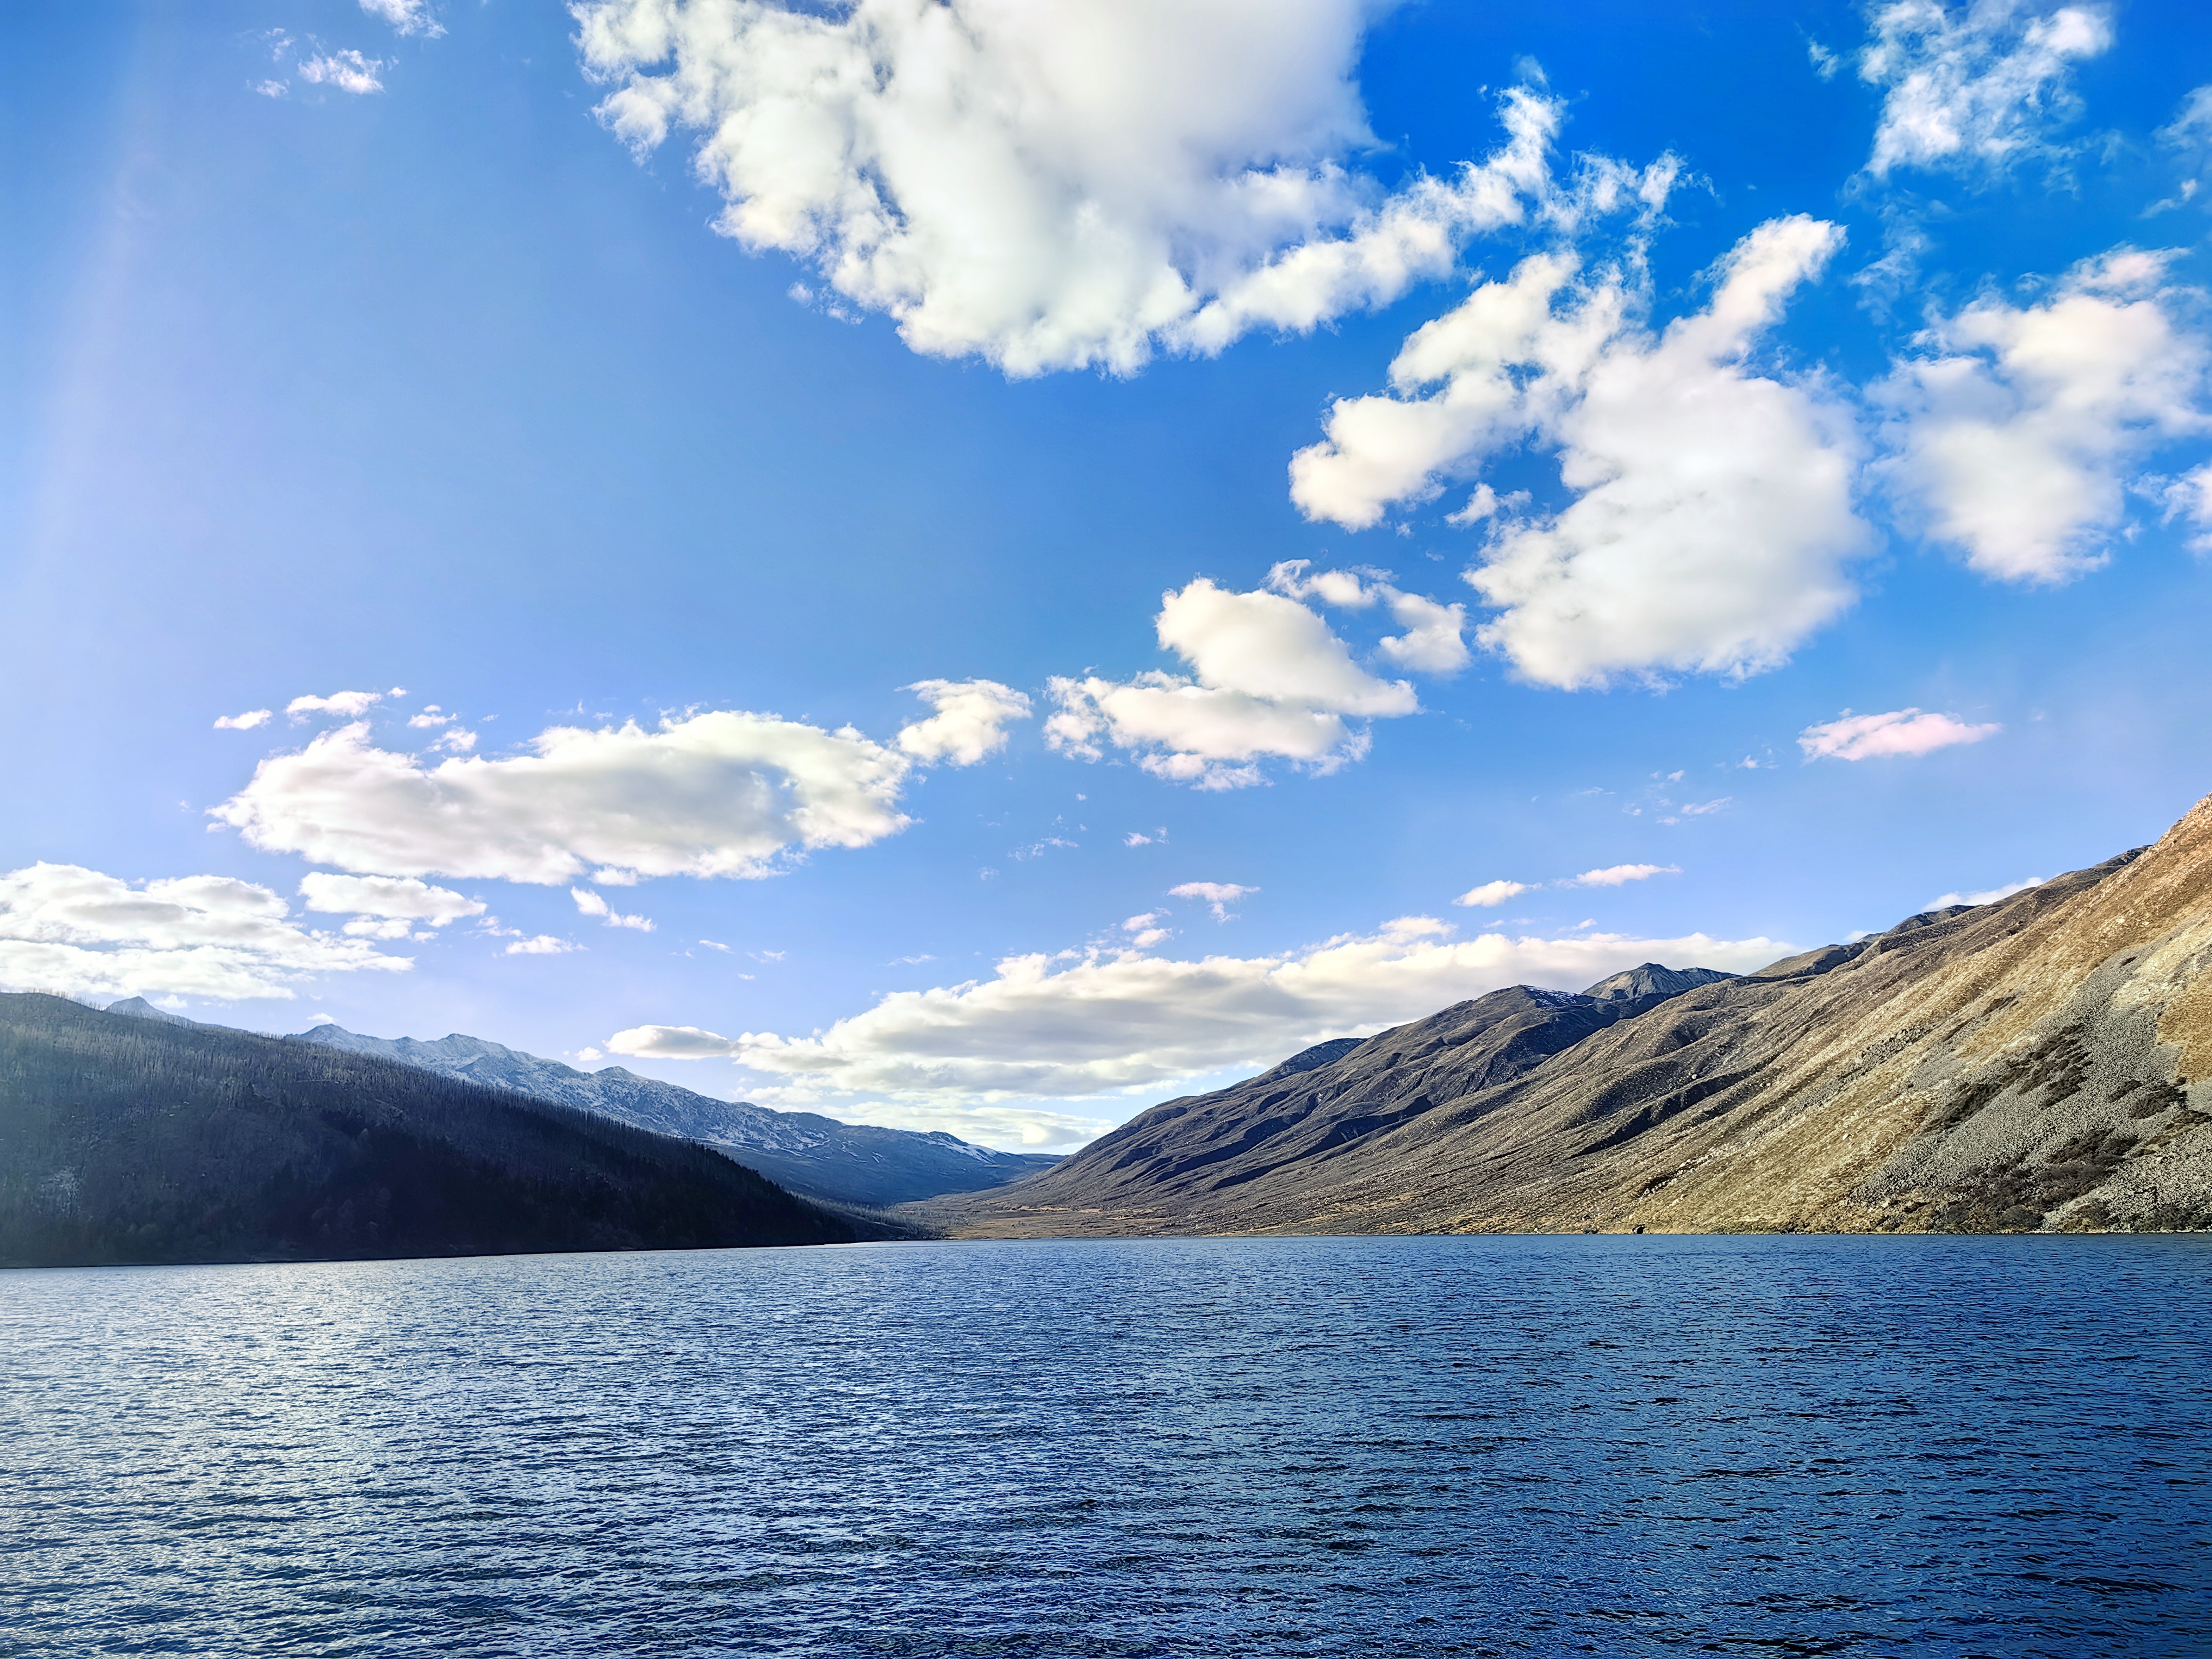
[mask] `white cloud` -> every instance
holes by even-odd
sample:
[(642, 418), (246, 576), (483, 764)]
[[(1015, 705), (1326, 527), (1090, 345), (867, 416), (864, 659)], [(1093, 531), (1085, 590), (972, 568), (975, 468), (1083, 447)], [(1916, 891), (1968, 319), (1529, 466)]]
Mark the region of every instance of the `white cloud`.
[(607, 1048), (611, 1052), (641, 1057), (670, 1060), (698, 1060), (732, 1056), (739, 1046), (732, 1040), (695, 1026), (647, 1025), (618, 1031), (607, 1040)]
[(1129, 373), (1161, 348), (1212, 351), (1255, 327), (1304, 330), (1448, 273), (1466, 239), (1499, 228), (1656, 206), (1674, 177), (1671, 161), (1642, 173), (1592, 157), (1568, 180), (1554, 179), (1551, 157), (1564, 106), (1522, 88), (1500, 100), (1508, 138), (1498, 153), (1444, 180), (1421, 175), (1391, 196), (1345, 161), (1373, 145), (1352, 76), (1370, 6), (1365, 0), (1072, 0), (1046, 9), (1002, 0), (868, 0), (821, 11), (738, 0), (684, 7), (672, 0), (601, 0), (576, 8), (586, 71), (614, 87), (598, 109), (601, 120), (642, 155), (681, 126), (700, 134), (694, 168), (726, 201), (715, 228), (754, 251), (776, 249), (806, 260), (849, 302), (890, 315), (912, 349), (935, 356), (982, 355), (1013, 375), (1091, 365)]
[(1679, 866), (1647, 864), (1625, 864), (1587, 871), (1571, 878), (1568, 884), (1583, 887), (1619, 887), (1632, 882), (1644, 880), (1660, 874), (1680, 873)]
[(2028, 157), (2055, 155), (2045, 130), (2076, 114), (2080, 102), (2070, 84), (2074, 64), (2105, 52), (2114, 39), (2110, 13), (2102, 5), (2064, 6), (2045, 11), (2017, 0), (1975, 0), (1956, 10), (1935, 0), (1898, 0), (1873, 12), (1871, 38), (1857, 59), (1861, 80), (1887, 89), (1868, 170), (1879, 178), (1898, 167), (2002, 169)]
[(588, 872), (603, 884), (639, 875), (755, 878), (770, 875), (805, 849), (865, 846), (902, 830), (908, 821), (896, 808), (906, 759), (848, 727), (835, 732), (752, 713), (714, 712), (665, 720), (658, 729), (551, 727), (529, 742), (529, 753), (500, 758), (453, 757), (435, 764), (375, 747), (364, 724), (324, 732), (301, 750), (263, 760), (248, 786), (211, 813), (240, 830), (252, 846), (362, 873), (496, 878), (548, 884), (570, 882)]
[(1373, 568), (1313, 570), (1311, 560), (1297, 559), (1279, 562), (1271, 568), (1264, 583), (1268, 589), (1296, 600), (1315, 599), (1334, 608), (1360, 610), (1370, 608), (1389, 589), (1383, 586), (1388, 574)]
[(1855, 598), (1844, 567), (1868, 540), (1851, 501), (1861, 446), (1850, 412), (1818, 382), (1754, 374), (1747, 359), (1795, 289), (1820, 271), (1843, 240), (1838, 227), (1800, 216), (1762, 224), (1725, 257), (1711, 306), (1652, 336), (1639, 320), (1651, 297), (1641, 272), (1612, 268), (1585, 280), (1571, 255), (1537, 255), (1411, 336), (1389, 371), (1393, 392), (1337, 401), (1322, 441), (1291, 459), (1291, 497), (1306, 516), (1360, 529), (1379, 523), (1390, 502), (1426, 501), (1498, 453), (1526, 442), (1556, 452), (1571, 503), (1557, 514), (1502, 514), (1469, 581), (1499, 613), (1477, 634), (1530, 681), (1568, 688), (1603, 684), (1616, 674), (1666, 669), (1745, 674), (1772, 666)]
[(1010, 722), (1031, 717), (1030, 698), (997, 682), (981, 678), (959, 682), (937, 679), (921, 682), (904, 688), (916, 693), (938, 712), (903, 727), (896, 738), (900, 749), (919, 764), (972, 765), (1006, 746)]
[(1808, 759), (1830, 757), (1853, 762), (1878, 757), (1923, 755), (1944, 747), (1979, 742), (2002, 731), (2001, 724), (1968, 725), (1948, 714), (1923, 713), (1916, 707), (1880, 714), (1845, 717), (1807, 727), (1797, 740)]
[(2195, 198), (2206, 182), (2212, 182), (2212, 83), (2197, 88), (2185, 97), (2174, 118), (2155, 134), (2160, 144), (2172, 151), (2185, 173), (2177, 198), (2161, 204), (2153, 211), (2180, 205)]
[(1255, 886), (1206, 882), (1187, 882), (1170, 890), (1170, 896), (1203, 901), (1207, 903), (1215, 920), (1223, 922), (1233, 919), (1226, 908), (1229, 904), (1261, 890)]
[(2158, 440), (2212, 431), (2203, 402), (2212, 354), (2203, 333), (2183, 320), (2203, 295), (2164, 284), (2168, 253), (2119, 249), (2074, 268), (2045, 302), (2018, 307), (1990, 295), (1933, 325), (1923, 339), (1936, 353), (1899, 363), (1877, 394), (1893, 412), (1887, 435), (1895, 454), (1881, 465), (1897, 494), (1936, 538), (1960, 547), (1975, 569), (2002, 580), (2057, 583), (2103, 563), (2122, 520), (2131, 462)]
[(295, 698), (287, 705), (286, 713), (295, 719), (303, 719), (312, 713), (326, 713), (350, 720), (357, 718), (383, 699), (383, 694), (347, 690), (324, 696), (304, 695)]
[(437, 705), (428, 705), (424, 710), (410, 717), (407, 723), (410, 728), (423, 729), (435, 729), (450, 725), (455, 717), (441, 710)]
[(1466, 619), (1463, 604), (1447, 605), (1413, 594), (1392, 592), (1386, 599), (1393, 617), (1407, 631), (1398, 636), (1385, 636), (1377, 643), (1381, 653), (1401, 668), (1441, 677), (1454, 675), (1467, 666), (1471, 656), (1462, 637)]
[(580, 913), (602, 920), (607, 926), (648, 933), (655, 931), (654, 924), (650, 919), (641, 915), (627, 915), (615, 911), (602, 896), (587, 889), (571, 888), (571, 896)]
[(692, 1028), (635, 1027), (608, 1043), (620, 1052), (660, 1054), (672, 1042), (832, 1092), (951, 1104), (1077, 1097), (1153, 1087), (1233, 1066), (1264, 1067), (1322, 1038), (1369, 1033), (1516, 981), (1572, 990), (1647, 960), (1748, 971), (1789, 952), (1792, 946), (1766, 939), (1722, 942), (1700, 934), (1662, 940), (1598, 934), (1551, 939), (1486, 934), (1462, 942), (1443, 922), (1408, 916), (1364, 936), (1342, 935), (1307, 949), (1275, 956), (1176, 961), (1126, 952), (1099, 952), (1056, 972), (1044, 954), (1002, 960), (993, 978), (947, 988), (895, 994), (813, 1037), (790, 1039), (762, 1032), (725, 1038)]
[(82, 866), (40, 863), (0, 876), (0, 987), (74, 996), (180, 996), (222, 1000), (294, 997), (294, 985), (322, 974), (359, 971), (404, 971), (412, 960), (382, 954), (368, 940), (307, 929), (289, 920), (287, 902), (266, 888), (228, 878), (204, 876), (131, 883)]
[(1531, 890), (1528, 884), (1498, 879), (1474, 887), (1451, 901), (1456, 907), (1495, 908), (1522, 894)]
[(272, 717), (272, 711), (266, 708), (243, 712), (238, 714), (218, 717), (213, 723), (214, 729), (252, 730), (266, 724)]
[(1269, 570), (1267, 586), (1293, 599), (1314, 599), (1335, 608), (1364, 610), (1381, 603), (1406, 633), (1378, 641), (1377, 650), (1395, 666), (1440, 677), (1450, 677), (1466, 667), (1471, 658), (1463, 639), (1466, 619), (1463, 604), (1447, 605), (1391, 586), (1383, 572), (1363, 569), (1311, 571), (1310, 560), (1280, 562)]
[(433, 747), (458, 754), (465, 754), (473, 751), (478, 740), (477, 734), (472, 731), (453, 728), (444, 732), (435, 739)]
[(2160, 494), (2166, 507), (2165, 519), (2169, 521), (2177, 517), (2185, 518), (2196, 527), (2187, 544), (2194, 552), (2212, 554), (2212, 462), (2196, 468), (2168, 483)]
[(1947, 908), (1955, 905), (1978, 906), (1995, 902), (2042, 884), (2046, 878), (2031, 877), (2000, 887), (1973, 893), (1950, 892), (1938, 896), (1922, 908), (1926, 910)]
[(1409, 683), (1381, 681), (1358, 666), (1346, 645), (1312, 610), (1278, 592), (1228, 591), (1203, 578), (1164, 595), (1157, 630), (1161, 645), (1177, 653), (1194, 671), (1190, 678), (1152, 672), (1126, 682), (1054, 678), (1048, 689), (1060, 709), (1045, 722), (1046, 741), (1058, 751), (1095, 762), (1108, 744), (1137, 753), (1145, 769), (1167, 779), (1217, 790), (1261, 782), (1259, 758), (1281, 757), (1319, 775), (1331, 772), (1366, 753), (1367, 735), (1347, 726), (1347, 719), (1393, 717), (1418, 712), (1418, 700)]
[(288, 83), (280, 80), (264, 80), (251, 83), (251, 89), (260, 95), (270, 98), (280, 98), (285, 96), (289, 89)]
[(555, 936), (542, 934), (518, 940), (505, 946), (503, 955), (548, 955), (567, 953), (580, 948), (571, 942)]
[(1159, 925), (1164, 919), (1163, 913), (1155, 911), (1129, 917), (1121, 924), (1122, 931), (1130, 935), (1130, 948), (1139, 951), (1146, 950), (1172, 936), (1172, 931)]
[(303, 877), (299, 890), (308, 910), (324, 913), (340, 913), (424, 922), (434, 928), (459, 919), (484, 915), (485, 902), (412, 878), (335, 874), (319, 871)]
[[(1108, 1131), (1113, 1123), (1033, 1107), (976, 1103), (973, 1099), (921, 1094), (902, 1101), (872, 1100), (829, 1114), (846, 1121), (921, 1131), (950, 1133), (975, 1144), (1041, 1149), (1077, 1146)], [(609, 1050), (628, 1057), (684, 1061), (738, 1057), (744, 1042), (691, 1026), (644, 1025), (617, 1032), (606, 1041)], [(791, 1109), (823, 1109), (818, 1088), (801, 1086), (748, 1087), (748, 1098)], [(590, 1064), (603, 1057), (595, 1047), (580, 1051)]]
[(382, 60), (368, 58), (356, 50), (344, 50), (302, 60), (297, 70), (302, 80), (313, 83), (325, 84), (348, 93), (363, 94), (384, 90), (378, 72), (385, 66)]
[(385, 21), (403, 35), (421, 35), (429, 39), (441, 36), (447, 32), (432, 14), (428, 0), (359, 0), (363, 11)]

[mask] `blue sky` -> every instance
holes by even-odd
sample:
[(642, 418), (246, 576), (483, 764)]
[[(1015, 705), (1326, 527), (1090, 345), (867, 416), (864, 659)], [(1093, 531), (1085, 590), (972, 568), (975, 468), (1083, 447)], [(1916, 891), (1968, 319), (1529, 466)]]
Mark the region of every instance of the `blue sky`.
[(1571, 988), (1649, 957), (1736, 969), (2140, 844), (2210, 788), (2212, 534), (2212, 26), (2187, 6), (1564, 7), (1534, 18), (1447, 5), (702, 7), (332, 0), (328, 4), (18, 9), (5, 61), (6, 472), (0, 475), (0, 714), (12, 772), (0, 857), (1, 981), (283, 1030), (325, 1016), (377, 1034), (473, 1034), (735, 1096), (1014, 1146), (1066, 1147), (1161, 1098), (1518, 980)]

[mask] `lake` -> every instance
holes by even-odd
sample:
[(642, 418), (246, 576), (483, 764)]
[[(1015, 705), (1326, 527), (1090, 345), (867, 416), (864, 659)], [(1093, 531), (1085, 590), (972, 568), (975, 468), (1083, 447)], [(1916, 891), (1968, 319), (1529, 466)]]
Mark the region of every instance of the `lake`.
[(2061, 1656), (2204, 1652), (2212, 1620), (2211, 1238), (2203, 1237), (1513, 1237), (1023, 1243), (0, 1273), (0, 1654), (1142, 1656), (1721, 1653)]

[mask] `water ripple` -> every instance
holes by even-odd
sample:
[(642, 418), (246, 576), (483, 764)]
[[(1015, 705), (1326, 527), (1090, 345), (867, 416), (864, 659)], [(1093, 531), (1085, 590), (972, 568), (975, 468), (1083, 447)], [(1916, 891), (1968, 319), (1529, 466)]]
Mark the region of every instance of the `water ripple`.
[(1582, 1237), (944, 1244), (299, 1266), (0, 1273), (0, 1394), (10, 1431), (0, 1471), (0, 1654), (1034, 1656), (1038, 1659), (1536, 1654), (2163, 1655), (2202, 1651), (2212, 1619), (2212, 1426), (2202, 1407), (2212, 1242), (2199, 1238), (1698, 1239)]

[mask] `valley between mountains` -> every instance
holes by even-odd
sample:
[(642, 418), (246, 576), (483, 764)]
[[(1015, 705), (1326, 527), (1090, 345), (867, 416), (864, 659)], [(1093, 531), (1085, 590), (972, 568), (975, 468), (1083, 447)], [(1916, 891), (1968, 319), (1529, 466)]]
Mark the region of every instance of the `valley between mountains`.
[(1065, 1160), (1000, 1152), (954, 1139), (720, 1101), (612, 1066), (588, 1073), (474, 1037), (376, 1039), (330, 1026), (279, 1038), (184, 1020), (134, 999), (101, 1012), (39, 994), (0, 996), (0, 1265), (302, 1259), (832, 1242), (930, 1235), (1001, 1238), (1210, 1234), (1632, 1231), (1976, 1232), (2203, 1230), (2212, 1217), (2212, 799), (2155, 843), (1991, 903), (1922, 913), (1878, 935), (1795, 956), (1747, 976), (1647, 963), (1578, 993), (1511, 986), (1369, 1037), (1325, 1041), (1231, 1088), (1160, 1103)]
[(2153, 845), (1986, 905), (1920, 914), (1876, 936), (1800, 955), (1742, 978), (1645, 968), (1577, 994), (1510, 987), (1364, 1040), (1326, 1042), (1235, 1087), (1156, 1106), (1045, 1173), (999, 1189), (908, 1206), (904, 1213), (961, 1237), (1232, 1233), (1621, 1231), (1982, 1231), (2203, 1229), (2212, 1222), (2212, 798)]

